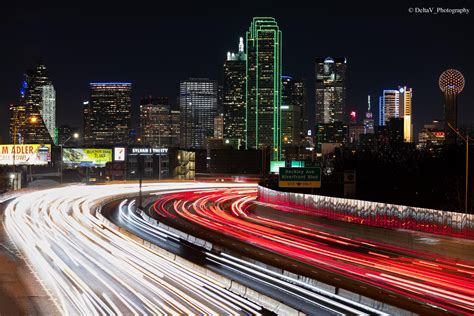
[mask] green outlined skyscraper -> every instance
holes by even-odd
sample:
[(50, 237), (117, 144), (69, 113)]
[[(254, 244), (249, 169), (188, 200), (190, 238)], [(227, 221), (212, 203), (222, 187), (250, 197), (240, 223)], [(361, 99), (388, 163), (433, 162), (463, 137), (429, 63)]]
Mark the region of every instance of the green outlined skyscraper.
[(246, 34), (246, 52), (247, 56), (246, 71), (246, 149), (256, 148), (271, 147), (273, 153), (272, 160), (279, 160), (281, 156), (281, 137), (280, 133), (281, 119), (280, 111), (281, 101), (281, 84), (282, 66), (281, 62), (282, 50), (282, 34), (274, 18), (266, 17), (254, 17), (250, 27)]

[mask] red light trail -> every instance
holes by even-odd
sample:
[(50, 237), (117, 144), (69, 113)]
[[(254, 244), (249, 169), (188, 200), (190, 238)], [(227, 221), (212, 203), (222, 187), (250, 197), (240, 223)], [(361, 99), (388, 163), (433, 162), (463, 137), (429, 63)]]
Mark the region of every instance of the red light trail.
[[(218, 189), (187, 192), (181, 192), (160, 197), (153, 205), (153, 209), (159, 216), (184, 219), (243, 241), (344, 276), (374, 285), (450, 311), (470, 315), (474, 314), (474, 263), (451, 258), (440, 258), (434, 254), (414, 250), (369, 240), (353, 239), (325, 232), (312, 228), (258, 216), (249, 211), (257, 195), (256, 189)], [(275, 211), (292, 212), (289, 208), (279, 205), (272, 205)]]

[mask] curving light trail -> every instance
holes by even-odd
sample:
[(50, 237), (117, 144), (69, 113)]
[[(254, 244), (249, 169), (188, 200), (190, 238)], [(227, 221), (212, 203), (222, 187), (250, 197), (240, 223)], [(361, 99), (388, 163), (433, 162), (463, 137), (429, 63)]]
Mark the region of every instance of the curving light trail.
[[(269, 269), (235, 257), (228, 254), (215, 251), (211, 252), (202, 247), (196, 248), (201, 250), (200, 256), (205, 258), (210, 263), (214, 263), (225, 268), (226, 271), (235, 271), (241, 276), (248, 276), (252, 281), (252, 285), (264, 285), (267, 289), (275, 289), (284, 294), (286, 302), (296, 308), (301, 308), (310, 315), (322, 313), (332, 315), (389, 315), (383, 312), (352, 300), (343, 297), (294, 278), (275, 272)], [(148, 217), (145, 212), (138, 213), (133, 210), (134, 199), (129, 203), (125, 199), (117, 209), (121, 223), (126, 223), (127, 228), (134, 228), (134, 231), (144, 232), (154, 237), (148, 240), (152, 241), (155, 237), (168, 243), (175, 242), (179, 244), (183, 241), (181, 237), (159, 226), (151, 224), (146, 220)], [(303, 308), (300, 302), (305, 302), (306, 306)]]
[[(181, 218), (234, 237), (244, 241), (345, 276), (377, 286), (450, 311), (470, 315), (474, 313), (474, 263), (437, 257), (431, 254), (411, 250), (377, 243), (369, 240), (352, 239), (320, 231), (316, 229), (256, 216), (249, 211), (249, 207), (256, 198), (256, 189), (230, 189), (202, 190), (191, 192), (182, 192), (161, 197), (152, 206), (157, 214), (164, 217)], [(274, 210), (291, 211), (283, 206), (274, 205)]]
[[(179, 261), (174, 261), (161, 253), (145, 247), (129, 235), (106, 227), (95, 210), (100, 203), (112, 197), (124, 196), (136, 191), (136, 185), (112, 185), (108, 186), (73, 186), (36, 192), (23, 195), (10, 202), (5, 211), (5, 227), (8, 234), (26, 257), (33, 270), (51, 295), (60, 313), (67, 314), (99, 315), (192, 314), (261, 314), (262, 308), (228, 291), (223, 284), (199, 271), (193, 270)], [(203, 188), (210, 185), (183, 183), (164, 183), (143, 186), (146, 191), (153, 191), (175, 189)]]

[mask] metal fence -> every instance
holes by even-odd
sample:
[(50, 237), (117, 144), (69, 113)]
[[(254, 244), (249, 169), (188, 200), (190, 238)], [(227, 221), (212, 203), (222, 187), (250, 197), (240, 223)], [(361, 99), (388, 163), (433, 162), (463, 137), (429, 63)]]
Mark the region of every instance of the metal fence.
[(326, 217), (332, 219), (372, 226), (395, 229), (404, 229), (446, 235), (463, 238), (474, 239), (474, 214), (467, 214), (430, 209), (358, 200), (306, 194), (276, 191), (258, 185), (258, 201), (268, 203), (282, 205), (297, 208), (297, 212), (305, 214), (312, 214)]

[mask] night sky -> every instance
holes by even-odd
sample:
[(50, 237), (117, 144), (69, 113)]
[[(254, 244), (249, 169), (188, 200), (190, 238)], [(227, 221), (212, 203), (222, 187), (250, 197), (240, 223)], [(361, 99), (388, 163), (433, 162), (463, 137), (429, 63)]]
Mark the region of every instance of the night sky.
[(442, 98), (438, 86), (438, 78), (443, 69), (452, 68), (460, 70), (466, 78), (466, 86), (459, 99), (459, 125), (474, 124), (474, 11), (467, 14), (410, 14), (409, 8), (424, 7), (473, 8), (471, 1), (381, 1), (377, 4), (364, 4), (360, 1), (349, 6), (340, 1), (259, 1), (258, 6), (251, 2), (223, 1), (216, 2), (200, 1), (155, 1), (151, 4), (138, 1), (128, 1), (126, 6), (117, 2), (102, 2), (64, 1), (59, 5), (48, 5), (45, 1), (29, 2), (8, 1), (0, 11), (1, 66), (0, 77), (0, 135), (5, 142), (8, 136), (9, 104), (17, 102), (23, 73), (34, 66), (40, 58), (45, 62), (57, 93), (58, 124), (69, 124), (76, 127), (82, 127), (82, 102), (89, 98), (88, 83), (102, 81), (132, 82), (135, 125), (139, 99), (149, 94), (169, 97), (172, 104), (176, 104), (179, 81), (191, 77), (208, 77), (222, 82), (222, 66), (228, 50), (236, 51), (239, 36), (244, 36), (253, 16), (274, 16), (283, 32), (283, 71), (285, 75), (305, 78), (308, 84), (309, 121), (314, 122), (314, 58), (319, 57), (348, 57), (347, 110), (357, 109), (360, 119), (366, 108), (368, 93), (372, 98), (372, 105), (377, 116), (378, 98), (383, 89), (390, 89), (402, 84), (414, 88), (413, 105), (415, 131), (434, 118), (442, 118)]

